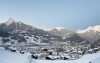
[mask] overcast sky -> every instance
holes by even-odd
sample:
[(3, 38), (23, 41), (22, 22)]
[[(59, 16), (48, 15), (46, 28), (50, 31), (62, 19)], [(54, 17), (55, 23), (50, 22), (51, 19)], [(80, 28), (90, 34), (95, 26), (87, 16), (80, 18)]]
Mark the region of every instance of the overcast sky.
[(4, 22), (8, 20), (11, 17), (18, 21), (20, 21), (27, 24), (37, 27), (44, 28), (50, 28), (59, 27), (63, 27), (74, 30), (83, 29), (87, 28), (88, 26), (92, 26), (99, 25), (100, 23), (100, 0), (0, 0), (0, 22)]

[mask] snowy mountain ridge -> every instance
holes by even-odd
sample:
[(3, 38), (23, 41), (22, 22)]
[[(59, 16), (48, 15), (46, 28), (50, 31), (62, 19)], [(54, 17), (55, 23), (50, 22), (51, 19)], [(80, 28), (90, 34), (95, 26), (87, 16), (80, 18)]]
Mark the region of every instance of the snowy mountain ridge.
[(91, 26), (84, 30), (78, 30), (77, 32), (79, 36), (91, 42), (94, 42), (100, 39), (100, 25), (96, 25), (96, 26), (91, 27), (93, 26)]
[(7, 22), (4, 24), (9, 25), (15, 22), (15, 20), (11, 18), (9, 18)]
[(53, 29), (57, 29), (59, 31), (65, 29), (64, 27), (57, 27)]
[(55, 29), (59, 31), (64, 30), (62, 29), (67, 29), (63, 27), (57, 27), (53, 28), (47, 29), (42, 29), (46, 31), (50, 31), (54, 29)]
[[(0, 33), (1, 31), (0, 37), (2, 37), (2, 42), (3, 40), (5, 44), (8, 40), (8, 42), (10, 41), (11, 43), (13, 38), (16, 42), (16, 40), (19, 42), (25, 42), (42, 43), (40, 42), (45, 43), (54, 42), (58, 41), (63, 42), (69, 42), (73, 43), (73, 42), (77, 43), (81, 43), (85, 41), (84, 45), (85, 44), (90, 44), (88, 43), (92, 41), (93, 42), (99, 39), (100, 39), (99, 36), (100, 38), (100, 25), (95, 26), (93, 27), (89, 27), (85, 30), (74, 31), (69, 29), (67, 29), (63, 27), (58, 27), (47, 30), (42, 29), (33, 27), (34, 26), (28, 25), (23, 23), (18, 21), (18, 22), (12, 18), (9, 18), (9, 20), (7, 22), (3, 23), (0, 24)], [(7, 37), (7, 39), (3, 38), (6, 37)]]
[(91, 31), (91, 30), (100, 32), (100, 25), (96, 25), (98, 26), (92, 26), (94, 27), (90, 26), (86, 29), (84, 30), (79, 30), (75, 32), (79, 33), (83, 33)]

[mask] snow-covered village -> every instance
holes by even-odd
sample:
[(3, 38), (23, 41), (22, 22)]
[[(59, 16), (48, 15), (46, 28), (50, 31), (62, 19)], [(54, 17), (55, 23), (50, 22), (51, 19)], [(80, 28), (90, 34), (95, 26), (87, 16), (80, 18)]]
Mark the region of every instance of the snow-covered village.
[(100, 0), (0, 0), (0, 63), (100, 63), (100, 17)]
[(42, 63), (40, 62), (45, 63), (56, 63), (54, 62), (61, 63), (93, 63), (91, 62), (95, 63), (99, 63), (100, 59), (100, 47), (92, 47), (92, 48), (89, 46), (84, 45), (86, 46), (79, 45), (81, 46), (76, 46), (74, 47), (70, 45), (69, 46), (64, 44), (64, 45), (57, 47), (59, 46), (53, 45), (48, 45), (36, 46), (32, 46), (31, 44), (31, 46), (24, 44), (26, 45), (15, 45), (17, 46), (13, 45), (15, 46), (11, 45), (7, 45), (6, 43), (5, 47), (3, 44), (0, 48), (0, 63)]

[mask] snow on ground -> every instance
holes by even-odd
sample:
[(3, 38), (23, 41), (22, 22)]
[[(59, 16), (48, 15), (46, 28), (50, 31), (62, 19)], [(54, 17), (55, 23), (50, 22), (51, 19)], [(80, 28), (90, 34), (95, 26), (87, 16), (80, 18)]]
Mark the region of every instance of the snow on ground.
[[(96, 58), (100, 58), (100, 52), (92, 54), (87, 54), (82, 57), (82, 58), (75, 60), (75, 63), (89, 63), (91, 61), (92, 62), (95, 58), (96, 60), (96, 62), (94, 63), (97, 63), (98, 59)], [(100, 63), (100, 62), (99, 61), (99, 63)]]
[(61, 60), (35, 60), (37, 61), (33, 61), (33, 63), (76, 63), (73, 61)]
[[(28, 58), (29, 54), (22, 54), (17, 52), (13, 52), (6, 50), (5, 50), (2, 48), (0, 48), (0, 63), (28, 63), (27, 60), (28, 62)], [(99, 63), (100, 61), (100, 52), (97, 52), (99, 53), (85, 55), (81, 58), (76, 60), (33, 60), (33, 62), (31, 63), (89, 63), (91, 61), (93, 63)]]
[(0, 62), (3, 63), (26, 63), (27, 59), (27, 54), (23, 54), (25, 55), (19, 53), (11, 52), (7, 50), (1, 49), (0, 50)]
[(100, 57), (98, 58), (97, 58), (91, 61), (93, 63), (100, 63)]

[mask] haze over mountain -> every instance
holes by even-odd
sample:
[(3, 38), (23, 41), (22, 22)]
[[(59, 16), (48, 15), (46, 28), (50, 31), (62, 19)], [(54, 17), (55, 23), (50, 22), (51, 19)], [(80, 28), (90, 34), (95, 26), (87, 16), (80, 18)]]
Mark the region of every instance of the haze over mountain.
[(96, 41), (96, 40), (100, 39), (100, 25), (95, 26), (91, 27), (91, 26), (84, 30), (80, 30), (76, 32), (79, 33), (79, 34), (81, 37), (86, 39), (92, 42)]

